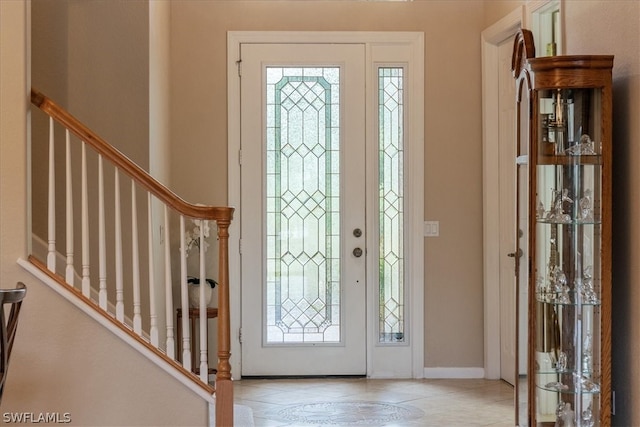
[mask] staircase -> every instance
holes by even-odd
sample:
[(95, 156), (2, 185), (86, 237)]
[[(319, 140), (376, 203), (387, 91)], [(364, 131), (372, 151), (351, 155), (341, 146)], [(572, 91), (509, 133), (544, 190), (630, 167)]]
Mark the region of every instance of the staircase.
[[(180, 198), (45, 95), (32, 89), (31, 102), (48, 120), (48, 164), (36, 166), (46, 170), (46, 209), (32, 209), (34, 241), (42, 241), (42, 256), (33, 251), (26, 267), (70, 301), (150, 359), (215, 407), (215, 425), (233, 426), (233, 387), (230, 362), (230, 343), (228, 233), (234, 208), (190, 204)], [(199, 280), (201, 285), (194, 287), (188, 283), (190, 277), (213, 279), (214, 305), (217, 309), (216, 332), (209, 332), (210, 322), (207, 317), (206, 280)], [(218, 360), (211, 361), (209, 336), (214, 336)], [(178, 310), (185, 315), (178, 332), (176, 322)], [(46, 232), (46, 236), (37, 236), (38, 223)], [(186, 312), (196, 317), (195, 322), (187, 321)], [(190, 295), (196, 306), (189, 306)]]

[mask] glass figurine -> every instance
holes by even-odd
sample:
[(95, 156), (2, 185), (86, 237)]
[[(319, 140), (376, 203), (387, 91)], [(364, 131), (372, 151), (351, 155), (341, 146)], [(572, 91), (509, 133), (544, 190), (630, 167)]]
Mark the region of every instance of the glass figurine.
[(563, 351), (562, 350), (559, 354), (557, 363), (556, 364), (556, 371), (561, 372), (566, 370), (567, 366), (567, 354)]
[(595, 421), (593, 415), (592, 407), (592, 403), (590, 403), (588, 407), (582, 413), (582, 427), (592, 427), (595, 425)]
[(594, 217), (593, 216), (593, 208), (592, 201), (591, 190), (588, 189), (584, 191), (584, 196), (579, 200), (580, 216), (580, 220), (585, 221), (593, 221)]
[(570, 216), (564, 212), (563, 205), (565, 203), (573, 203), (573, 200), (569, 196), (569, 190), (565, 188), (561, 191), (556, 190), (552, 189), (553, 199), (552, 203), (553, 207), (547, 214), (547, 219), (553, 222), (562, 223), (568, 223), (572, 220)]
[(583, 134), (580, 139), (579, 143), (565, 150), (565, 153), (572, 155), (595, 155), (596, 153), (594, 147), (594, 143), (591, 139), (589, 135)]

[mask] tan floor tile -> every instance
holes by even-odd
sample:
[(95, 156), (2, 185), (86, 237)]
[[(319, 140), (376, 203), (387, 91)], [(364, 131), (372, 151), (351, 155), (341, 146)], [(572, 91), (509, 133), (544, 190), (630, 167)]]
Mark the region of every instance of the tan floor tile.
[[(374, 411), (367, 415), (367, 405), (358, 404), (364, 402), (372, 403), (371, 407), (396, 408), (402, 413), (402, 408), (409, 410), (413, 415), (403, 420), (390, 419), (370, 426), (402, 427), (419, 427), (440, 426), (452, 427), (493, 426), (513, 426), (513, 387), (501, 381), (475, 379), (451, 380), (446, 379), (430, 380), (382, 380), (358, 378), (330, 379), (279, 379), (275, 380), (253, 379), (237, 381), (235, 389), (236, 403), (252, 407), (256, 427), (340, 426), (340, 419), (349, 419), (345, 425), (354, 425), (370, 427), (361, 420), (356, 423), (348, 410), (331, 414), (316, 410), (308, 414), (301, 411), (300, 404), (305, 408), (318, 407), (329, 408), (342, 407), (344, 403), (352, 404), (365, 420), (369, 417), (384, 416)], [(291, 421), (295, 414), (309, 423)], [(327, 405), (306, 405), (325, 401)], [(286, 408), (290, 412), (280, 412)]]

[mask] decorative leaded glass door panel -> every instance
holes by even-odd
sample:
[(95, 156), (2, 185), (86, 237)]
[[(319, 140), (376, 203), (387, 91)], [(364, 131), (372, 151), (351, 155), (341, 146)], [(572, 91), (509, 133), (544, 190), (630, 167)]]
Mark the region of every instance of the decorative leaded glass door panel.
[(365, 45), (304, 45), (248, 44), (242, 46), (241, 108), (242, 160), (242, 370), (243, 375), (293, 375), (366, 374), (366, 314), (365, 139)]

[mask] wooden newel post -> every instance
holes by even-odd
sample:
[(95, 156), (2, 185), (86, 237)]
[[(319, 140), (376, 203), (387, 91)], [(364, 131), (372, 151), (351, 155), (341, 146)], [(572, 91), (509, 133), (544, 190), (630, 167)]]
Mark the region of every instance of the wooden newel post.
[(229, 270), (228, 249), (229, 229), (234, 209), (229, 207), (224, 218), (217, 221), (219, 245), (219, 272), (218, 305), (218, 361), (215, 388), (216, 392), (216, 426), (233, 426), (233, 389), (231, 373), (230, 356), (230, 329), (229, 284)]

